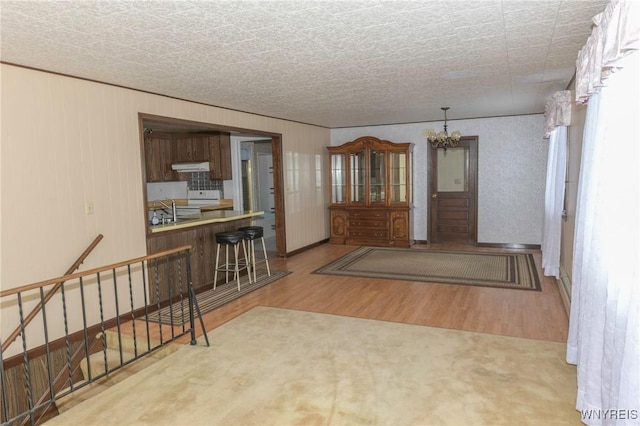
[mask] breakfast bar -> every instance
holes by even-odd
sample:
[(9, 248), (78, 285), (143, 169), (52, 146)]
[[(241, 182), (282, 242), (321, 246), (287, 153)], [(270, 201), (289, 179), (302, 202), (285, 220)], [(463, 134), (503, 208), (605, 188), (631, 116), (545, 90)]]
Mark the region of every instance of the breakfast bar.
[(218, 209), (218, 210), (207, 211), (203, 210), (200, 214), (197, 214), (180, 218), (177, 222), (171, 222), (164, 224), (152, 225), (150, 229), (151, 233), (157, 233), (161, 232), (172, 231), (199, 226), (224, 223), (241, 220), (263, 215), (264, 211), (244, 211), (222, 210)]
[[(215, 253), (216, 248), (215, 233), (236, 230), (241, 227), (251, 225), (252, 218), (264, 215), (263, 211), (204, 210), (199, 214), (182, 217), (176, 222), (154, 225), (150, 225), (147, 235), (147, 254), (153, 254), (187, 245), (191, 245), (191, 278), (193, 286), (196, 291), (204, 287), (213, 286)], [(168, 290), (156, 294), (152, 276), (149, 280), (149, 294), (152, 302), (159, 300), (165, 300), (170, 297)], [(175, 295), (180, 292), (180, 288), (173, 288), (170, 294)], [(168, 274), (177, 274), (177, 267)]]

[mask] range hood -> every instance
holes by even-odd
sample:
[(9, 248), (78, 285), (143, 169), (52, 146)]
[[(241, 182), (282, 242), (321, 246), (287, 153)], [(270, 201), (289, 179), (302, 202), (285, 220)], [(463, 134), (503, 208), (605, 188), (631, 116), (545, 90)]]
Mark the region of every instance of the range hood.
[(195, 172), (210, 171), (209, 162), (183, 162), (181, 163), (175, 163), (171, 165), (172, 169), (178, 172)]

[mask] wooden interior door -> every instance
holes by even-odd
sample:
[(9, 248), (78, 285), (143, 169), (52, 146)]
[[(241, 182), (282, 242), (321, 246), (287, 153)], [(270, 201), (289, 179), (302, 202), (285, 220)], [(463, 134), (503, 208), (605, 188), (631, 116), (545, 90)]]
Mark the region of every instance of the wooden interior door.
[(477, 137), (463, 137), (458, 146), (446, 150), (431, 148), (429, 166), (430, 192), (428, 200), (430, 206), (429, 211), (429, 239), (430, 243), (475, 245), (477, 241)]

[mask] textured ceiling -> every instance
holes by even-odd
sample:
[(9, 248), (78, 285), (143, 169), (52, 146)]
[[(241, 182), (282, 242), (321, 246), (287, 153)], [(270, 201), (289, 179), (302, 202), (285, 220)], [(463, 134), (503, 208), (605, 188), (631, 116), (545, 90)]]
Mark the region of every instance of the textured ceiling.
[(441, 106), (450, 106), (449, 119), (541, 113), (551, 92), (565, 89), (573, 75), (576, 56), (591, 32), (591, 17), (604, 10), (607, 0), (365, 1), (15, 1), (0, 1), (1, 61), (47, 70), (252, 113), (330, 127), (343, 127), (442, 120)]

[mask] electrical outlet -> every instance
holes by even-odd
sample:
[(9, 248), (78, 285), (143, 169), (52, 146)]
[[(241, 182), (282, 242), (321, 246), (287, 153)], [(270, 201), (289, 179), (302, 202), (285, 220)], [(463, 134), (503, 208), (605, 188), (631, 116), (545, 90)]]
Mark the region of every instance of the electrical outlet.
[(93, 201), (86, 201), (85, 204), (85, 211), (86, 215), (93, 215), (94, 213), (94, 205)]

